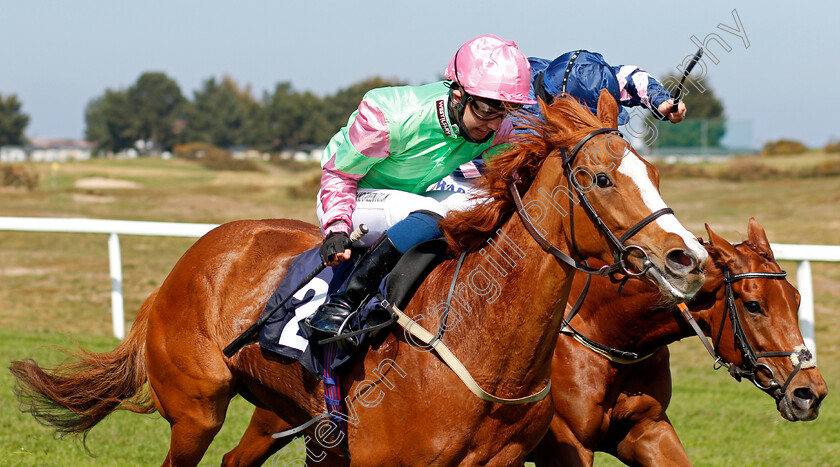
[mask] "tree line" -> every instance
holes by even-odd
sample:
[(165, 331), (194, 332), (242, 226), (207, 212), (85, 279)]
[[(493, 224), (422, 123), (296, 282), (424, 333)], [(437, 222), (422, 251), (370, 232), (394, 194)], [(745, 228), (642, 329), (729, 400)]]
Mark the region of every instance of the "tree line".
[(142, 149), (146, 152), (171, 150), (175, 144), (201, 142), (224, 148), (243, 146), (268, 151), (276, 151), (310, 145), (324, 145), (344, 125), (367, 91), (374, 88), (406, 84), (377, 77), (361, 81), (326, 97), (320, 97), (308, 91), (302, 92), (295, 90), (289, 82), (278, 83), (272, 92), (264, 92), (260, 98), (254, 98), (249, 87), (242, 87), (229, 77), (206, 79), (190, 100), (184, 97), (178, 84), (162, 72), (148, 72), (141, 75), (133, 85), (123, 90), (106, 90), (104, 94), (91, 100), (85, 110), (86, 129), (85, 136), (98, 150), (116, 152), (133, 147), (139, 141), (143, 142)]
[[(85, 109), (85, 136), (100, 152), (117, 152), (137, 146), (139, 140), (141, 152), (157, 152), (170, 150), (177, 144), (200, 142), (223, 148), (242, 146), (270, 152), (326, 144), (336, 131), (344, 125), (367, 91), (374, 88), (406, 84), (401, 82), (375, 77), (359, 82), (325, 97), (295, 90), (289, 82), (281, 82), (258, 98), (253, 95), (250, 88), (241, 86), (229, 77), (206, 79), (190, 99), (185, 97), (177, 83), (163, 72), (145, 72), (127, 89), (106, 89), (105, 93), (90, 100)], [(650, 143), (652, 147), (695, 147), (704, 144), (715, 148), (724, 134), (723, 105), (708, 85), (705, 92), (690, 92), (683, 96), (689, 111), (689, 119), (709, 119), (703, 135), (706, 141), (701, 141), (701, 132), (687, 121), (679, 125), (657, 122), (658, 138)], [(24, 132), (30, 117), (21, 111), (21, 104), (15, 95), (4, 97), (0, 93), (0, 146), (25, 144)], [(668, 74), (661, 82), (675, 84), (680, 77)]]

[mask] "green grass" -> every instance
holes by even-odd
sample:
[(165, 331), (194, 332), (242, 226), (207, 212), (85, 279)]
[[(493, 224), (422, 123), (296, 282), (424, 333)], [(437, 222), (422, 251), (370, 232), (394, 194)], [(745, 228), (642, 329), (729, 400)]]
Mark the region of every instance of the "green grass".
[[(668, 414), (693, 463), (698, 466), (730, 466), (734, 465), (755, 466), (823, 466), (836, 465), (840, 450), (840, 411), (833, 400), (832, 392), (840, 381), (837, 376), (838, 364), (836, 357), (830, 360), (821, 353), (818, 365), (829, 386), (829, 397), (824, 401), (818, 419), (808, 422), (789, 422), (781, 418), (771, 397), (763, 393), (747, 381), (737, 382), (723, 369), (714, 371), (710, 357), (697, 339), (687, 339), (670, 346), (673, 384), (673, 396)], [(596, 465), (623, 465), (615, 459), (599, 452), (596, 456)]]
[[(840, 382), (840, 264), (813, 263), (818, 365), (830, 388), (817, 421), (793, 423), (782, 420), (771, 399), (747, 382), (737, 383), (723, 371), (712, 371), (710, 359), (695, 338), (671, 346), (674, 395), (669, 414), (695, 465), (836, 465), (840, 449), (840, 413), (833, 395)], [(291, 198), (289, 190), (317, 174), (317, 170), (293, 172), (265, 165), (260, 173), (214, 172), (184, 161), (141, 160), (101, 160), (61, 165), (54, 184), (48, 164), (30, 166), (41, 173), (41, 188), (35, 192), (0, 188), (0, 216), (47, 216), (218, 223), (244, 218), (292, 217), (314, 222), (314, 194)], [(70, 338), (95, 351), (108, 351), (117, 343), (111, 336), (107, 243), (106, 235), (0, 232), (0, 357), (5, 363), (30, 356), (48, 367), (61, 361), (62, 355), (47, 346), (74, 347)], [(663, 196), (689, 230), (705, 238), (704, 221), (730, 241), (744, 240), (749, 216), (755, 216), (766, 229), (771, 243), (840, 244), (840, 178), (828, 178), (734, 182), (712, 179), (673, 178), (661, 180)], [(78, 441), (54, 439), (50, 430), (17, 411), (9, 371), (0, 372), (0, 465), (159, 465), (167, 453), (169, 426), (158, 414), (115, 413), (92, 430), (86, 444), (96, 457), (90, 457)], [(121, 236), (126, 316), (129, 325), (139, 305), (162, 280), (193, 240), (181, 238)], [(222, 455), (236, 444), (250, 417), (251, 406), (238, 397), (229, 408), (228, 420), (205, 457), (202, 465), (218, 465)], [(78, 189), (75, 181), (92, 177), (123, 179), (143, 184), (141, 189)], [(300, 450), (290, 449), (273, 465), (284, 465), (303, 456)], [(619, 465), (612, 457), (597, 454), (597, 465)], [(821, 157), (809, 155), (790, 164), (819, 163)], [(762, 158), (762, 163), (777, 164), (781, 158)], [(795, 276), (793, 263), (781, 265)]]
[[(17, 410), (18, 404), (12, 393), (12, 376), (7, 370), (0, 373), (0, 403), (4, 408), (0, 420), (0, 466), (93, 466), (160, 465), (168, 451), (169, 435), (168, 424), (158, 414), (142, 415), (120, 411), (113, 413), (90, 432), (86, 442), (88, 453), (79, 438), (56, 439), (51, 429), (37, 424), (32, 417)], [(58, 332), (34, 332), (3, 329), (0, 333), (0, 361), (8, 362), (26, 357), (33, 358), (45, 367), (51, 367), (61, 362), (64, 355), (56, 351), (55, 346), (72, 349), (77, 343), (88, 349), (100, 352), (110, 351), (119, 342), (113, 338), (73, 333), (72, 338)], [(204, 457), (202, 465), (218, 465), (223, 455), (235, 446), (249, 421), (254, 407), (238, 397), (232, 401), (225, 424)], [(304, 456), (302, 450), (291, 447), (281, 452), (282, 465)]]

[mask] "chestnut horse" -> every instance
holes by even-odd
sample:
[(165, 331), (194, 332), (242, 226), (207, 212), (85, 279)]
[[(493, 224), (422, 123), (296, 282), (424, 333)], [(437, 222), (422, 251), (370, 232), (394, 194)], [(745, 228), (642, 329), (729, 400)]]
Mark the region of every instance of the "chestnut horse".
[[(463, 262), (457, 297), (457, 324), (451, 321), (443, 340), (484, 390), (497, 397), (510, 399), (545, 393), (550, 381), (552, 357), (574, 271), (567, 254), (600, 258), (626, 270), (643, 272), (669, 301), (684, 301), (701, 288), (706, 251), (678, 222), (659, 196), (657, 172), (634, 152), (615, 130), (618, 104), (604, 91), (599, 101), (597, 117), (567, 97), (544, 109), (546, 121), (492, 162), (488, 189), (492, 198), (474, 210), (449, 217), (444, 232), (459, 237), (454, 248), (472, 247)], [(259, 317), (294, 257), (322, 242), (318, 228), (289, 219), (225, 223), (202, 237), (184, 254), (156, 292), (142, 306), (128, 339), (110, 354), (81, 355), (83, 361), (46, 372), (29, 359), (11, 364), (19, 395), (27, 410), (62, 433), (84, 433), (117, 407), (146, 412), (156, 408), (171, 425), (171, 441), (164, 465), (196, 465), (223, 424), (230, 399), (238, 393), (255, 404), (278, 414), (295, 427), (326, 412), (322, 382), (296, 362), (265, 351), (254, 341), (228, 359), (221, 350)], [(516, 405), (479, 400), (433, 352), (421, 351), (398, 327), (376, 339), (340, 372), (348, 431), (323, 438), (334, 426), (319, 424), (305, 432), (325, 443), (325, 463), (350, 464), (339, 443), (346, 443), (354, 466), (404, 465), (523, 465), (523, 458), (544, 436), (554, 412), (550, 398), (540, 398)], [(433, 269), (404, 312), (413, 317), (431, 313), (445, 300), (457, 263), (449, 259)], [(518, 191), (509, 186), (529, 187), (517, 216)], [(427, 316), (423, 323), (430, 329), (442, 318)], [(615, 244), (631, 235), (633, 245)]]
[[(671, 382), (667, 344), (696, 335), (680, 311), (661, 305), (657, 291), (638, 281), (629, 281), (619, 295), (616, 285), (593, 275), (586, 299), (570, 324), (577, 333), (603, 346), (650, 357), (634, 363), (616, 363), (588, 349), (571, 335), (562, 333), (555, 347), (552, 376), (555, 413), (550, 430), (532, 456), (537, 466), (571, 466), (592, 465), (595, 451), (607, 452), (629, 465), (692, 465), (665, 412), (671, 397)], [(733, 246), (706, 227), (709, 237), (705, 284), (689, 304), (690, 314), (711, 341), (712, 350), (720, 358), (718, 366), (728, 367), (732, 376), (746, 378), (774, 398), (781, 416), (790, 421), (811, 420), (817, 417), (820, 404), (827, 393), (826, 384), (804, 344), (798, 325), (799, 293), (786, 279), (775, 261), (764, 231), (755, 219), (750, 219), (747, 242)], [(586, 278), (576, 277), (570, 297), (578, 296), (584, 288)]]
[[(577, 274), (569, 298), (576, 302), (586, 288), (585, 298), (570, 323), (578, 334), (596, 342), (588, 349), (570, 333), (561, 333), (556, 345), (552, 374), (552, 390), (555, 413), (549, 432), (531, 456), (538, 466), (560, 465), (567, 466), (592, 465), (595, 451), (608, 452), (628, 465), (692, 465), (665, 412), (672, 396), (667, 344), (696, 334), (679, 312), (663, 305), (657, 290), (639, 281), (629, 281), (619, 294), (617, 286), (603, 277), (592, 276), (588, 287), (586, 276)], [(773, 397), (782, 416), (789, 421), (811, 420), (817, 417), (820, 404), (828, 391), (817, 367), (811, 367), (798, 326), (797, 311), (800, 297), (775, 263), (765, 232), (755, 219), (749, 219), (748, 241), (734, 247), (706, 227), (711, 242), (704, 244), (710, 256), (706, 266), (706, 282), (688, 307), (693, 317), (706, 334), (719, 339), (713, 347), (721, 366), (728, 366), (733, 376), (747, 378)], [(289, 429), (289, 425), (271, 411), (256, 409), (249, 426), (238, 446), (226, 456), (226, 465), (250, 465), (267, 458), (284, 443), (271, 438), (271, 434)], [(727, 268), (737, 319), (743, 332), (739, 337), (732, 324), (724, 278), (723, 266)], [(760, 276), (739, 278), (738, 274), (756, 273)], [(611, 352), (608, 358), (595, 352)]]

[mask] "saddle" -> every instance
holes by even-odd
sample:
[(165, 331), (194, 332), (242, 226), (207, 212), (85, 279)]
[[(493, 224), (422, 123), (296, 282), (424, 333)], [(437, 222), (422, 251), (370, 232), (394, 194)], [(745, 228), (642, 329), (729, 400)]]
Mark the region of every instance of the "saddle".
[[(274, 313), (260, 331), (259, 340), (261, 347), (274, 353), (296, 359), (314, 375), (321, 375), (324, 367), (323, 352), (319, 345), (310, 343), (311, 331), (302, 321), (310, 315), (333, 293), (339, 288), (352, 270), (352, 261), (346, 261), (335, 267), (327, 267), (305, 286), (296, 292), (292, 290), (304, 276), (314, 269), (320, 260), (317, 247), (303, 253), (293, 261), (286, 276), (267, 303), (264, 313)], [(377, 333), (386, 328), (394, 321), (393, 313), (380, 304), (385, 300), (403, 309), (427, 276), (435, 267), (446, 259), (447, 243), (443, 238), (420, 243), (407, 251), (380, 286), (378, 291), (358, 312), (356, 329), (374, 328)], [(331, 364), (334, 369), (350, 359), (351, 355), (346, 353), (338, 356)], [(360, 347), (368, 338), (375, 337), (369, 331), (358, 336)], [(274, 310), (290, 293), (295, 295), (280, 310)]]

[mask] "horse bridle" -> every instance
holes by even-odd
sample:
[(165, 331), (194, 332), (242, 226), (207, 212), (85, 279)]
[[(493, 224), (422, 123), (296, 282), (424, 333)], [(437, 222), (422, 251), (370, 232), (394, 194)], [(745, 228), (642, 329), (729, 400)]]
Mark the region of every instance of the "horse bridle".
[[(628, 276), (639, 276), (645, 274), (652, 265), (645, 250), (637, 245), (623, 245), (626, 241), (647, 225), (663, 215), (675, 213), (671, 208), (664, 208), (650, 214), (630, 228), (618, 238), (601, 218), (589, 201), (584, 190), (575, 179), (572, 164), (578, 153), (589, 140), (598, 135), (609, 133), (615, 133), (623, 140), (623, 136), (616, 128), (601, 128), (591, 132), (579, 141), (567, 155), (565, 147), (560, 149), (563, 161), (563, 167), (570, 188), (574, 190), (581, 205), (592, 221), (611, 244), (614, 264), (595, 269), (579, 262), (553, 245), (536, 229), (524, 207), (521, 197), (516, 186), (518, 175), (514, 173), (513, 180), (508, 184), (520, 217), (529, 233), (542, 248), (564, 263), (582, 272), (607, 276), (622, 273)], [(643, 256), (643, 267), (641, 271), (635, 272), (629, 269), (626, 262), (627, 256), (634, 250), (640, 252)], [(573, 249), (578, 256), (574, 232), (573, 200), (569, 196), (569, 209), (571, 237)]]
[[(743, 377), (748, 379), (761, 390), (772, 391), (783, 396), (791, 381), (801, 368), (803, 362), (811, 360), (811, 354), (806, 348), (799, 352), (793, 351), (756, 352), (745, 333), (736, 304), (732, 287), (732, 283), (745, 279), (762, 278), (782, 280), (788, 274), (784, 271), (778, 273), (766, 272), (752, 272), (730, 275), (728, 268), (724, 265), (725, 311), (714, 344), (715, 354), (717, 351), (726, 319), (728, 315), (732, 323), (734, 338), (741, 351), (744, 361), (742, 367), (732, 364), (724, 365), (718, 355), (714, 355), (717, 365), (727, 366), (731, 375), (738, 381)], [(775, 375), (771, 368), (765, 364), (757, 362), (761, 358), (767, 358), (790, 357), (798, 352), (800, 359), (786, 380), (780, 385), (776, 380)], [(763, 372), (769, 375), (769, 384), (765, 387), (758, 379), (758, 375)]]
[[(750, 380), (759, 389), (769, 392), (775, 399), (781, 400), (792, 380), (806, 362), (812, 360), (812, 354), (806, 348), (799, 351), (784, 351), (756, 352), (749, 340), (742, 324), (735, 300), (732, 284), (743, 279), (764, 278), (781, 280), (787, 277), (785, 270), (777, 273), (769, 272), (752, 272), (730, 275), (728, 268), (723, 266), (725, 299), (724, 314), (713, 345), (702, 331), (690, 313), (687, 306), (681, 303), (678, 307), (684, 318), (691, 326), (715, 361), (714, 368), (726, 367), (732, 377), (739, 381), (743, 378)], [(627, 364), (637, 363), (653, 355), (656, 351), (643, 355), (609, 347), (591, 340), (570, 326), (569, 322), (575, 313), (564, 319), (564, 332), (571, 335), (591, 350), (616, 363)], [(727, 316), (732, 322), (733, 337), (742, 354), (744, 363), (740, 366), (724, 361), (718, 350)], [(782, 384), (777, 381), (774, 372), (769, 366), (758, 361), (762, 358), (792, 357), (794, 354), (799, 357), (794, 369)], [(765, 386), (758, 379), (758, 375), (763, 372), (769, 376), (769, 383)], [(576, 312), (581, 303), (576, 303), (574, 307)], [(588, 279), (585, 288), (589, 287)]]
[[(728, 267), (723, 265), (725, 302), (724, 314), (713, 346), (697, 324), (684, 304), (680, 304), (679, 307), (685, 320), (691, 325), (711, 356), (715, 359), (714, 368), (726, 367), (732, 377), (739, 381), (743, 378), (750, 380), (756, 387), (771, 394), (775, 399), (780, 400), (784, 395), (793, 378), (800, 370), (805, 362), (811, 361), (812, 355), (808, 349), (804, 348), (798, 351), (775, 351), (758, 353), (749, 341), (740, 319), (732, 287), (732, 283), (745, 279), (762, 278), (782, 280), (786, 278), (787, 274), (784, 270), (778, 273), (768, 272), (752, 272), (730, 275)], [(725, 324), (727, 315), (732, 322), (733, 335), (736, 344), (740, 350), (744, 361), (743, 365), (739, 366), (729, 362), (724, 361), (717, 351)], [(795, 355), (799, 356), (794, 369), (781, 385), (777, 381), (771, 368), (765, 364), (757, 362), (761, 358), (793, 357)], [(758, 375), (763, 372), (769, 375), (769, 383), (765, 386), (758, 379)]]

